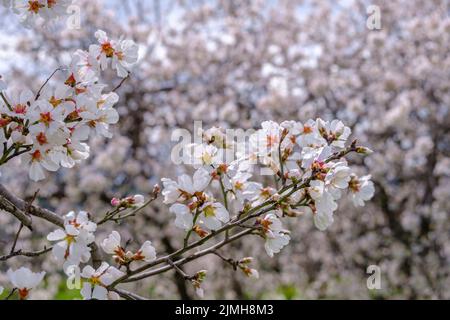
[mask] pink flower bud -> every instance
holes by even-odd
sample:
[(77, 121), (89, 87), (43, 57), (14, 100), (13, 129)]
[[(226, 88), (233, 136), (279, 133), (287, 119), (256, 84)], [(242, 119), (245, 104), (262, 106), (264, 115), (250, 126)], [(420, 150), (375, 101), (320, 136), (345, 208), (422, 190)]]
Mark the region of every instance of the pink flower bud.
[(114, 198), (111, 199), (111, 204), (113, 207), (117, 207), (119, 206), (121, 201), (118, 199), (114, 197)]

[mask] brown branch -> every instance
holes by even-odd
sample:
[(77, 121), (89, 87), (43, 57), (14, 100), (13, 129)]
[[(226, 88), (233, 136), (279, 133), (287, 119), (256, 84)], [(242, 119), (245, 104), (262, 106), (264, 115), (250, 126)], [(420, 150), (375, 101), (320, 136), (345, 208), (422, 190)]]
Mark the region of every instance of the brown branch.
[(38, 100), (41, 94), (41, 92), (43, 89), (54, 75), (59, 71), (62, 70), (62, 67), (58, 67), (57, 69), (53, 71), (53, 72), (46, 80), (42, 85), (38, 91), (36, 95), (35, 100)]
[[(246, 230), (239, 233), (229, 237), (228, 239), (220, 242), (206, 249), (196, 252), (185, 258), (180, 259), (157, 269), (151, 270), (147, 272), (131, 278), (121, 281), (125, 283), (134, 282), (146, 278), (159, 274), (166, 272), (174, 268), (174, 266), (180, 266), (197, 259), (201, 257), (209, 254), (213, 254), (218, 249), (234, 241), (252, 233), (252, 230)], [(111, 286), (117, 285), (120, 282), (116, 281)]]
[(0, 209), (10, 213), (16, 217), (21, 223), (31, 230), (32, 230), (32, 219), (21, 210), (15, 205), (6, 197), (4, 195), (1, 184), (0, 186)]
[(24, 223), (20, 223), (20, 226), (15, 236), (14, 241), (12, 247), (10, 251), (10, 254), (12, 254), (15, 250), (17, 243), (19, 237), (24, 225), (22, 224)]
[[(29, 205), (29, 203), (17, 197), (11, 193), (0, 183), (0, 205), (3, 204), (2, 199), (5, 199), (20, 211), (27, 218), (23, 220), (19, 219), (25, 225), (31, 227), (31, 218), (27, 216), (22, 212), (26, 212), (33, 216), (41, 218), (58, 226), (63, 227), (64, 225), (64, 221), (62, 217), (51, 211), (34, 205)], [(10, 213), (14, 214), (13, 212), (9, 211)]]
[(113, 92), (117, 91), (125, 82), (126, 80), (130, 78), (130, 73), (128, 73), (126, 77), (121, 80), (120, 83), (111, 91)]
[[(0, 209), (3, 203), (1, 199), (6, 199), (10, 203), (14, 205), (14, 208), (16, 208), (23, 213), (23, 211), (27, 211), (30, 215), (38, 217), (47, 221), (59, 227), (64, 228), (64, 219), (60, 216), (53, 212), (49, 210), (32, 204), (21, 199), (17, 197), (11, 193), (0, 183)], [(94, 267), (99, 267), (102, 261), (101, 253), (96, 243), (95, 242), (90, 245), (91, 249), (91, 256)], [(31, 218), (25, 215), (26, 218), (30, 219), (29, 224), (31, 228)], [(14, 213), (8, 210), (4, 209), (5, 210), (14, 214)], [(10, 206), (8, 209), (13, 210)], [(27, 220), (21, 221), (22, 222)]]
[(127, 300), (148, 300), (147, 298), (140, 296), (136, 294), (122, 289), (118, 289), (114, 288), (115, 289), (111, 289), (111, 291), (116, 292), (121, 297)]
[(44, 247), (42, 250), (33, 252), (27, 252), (23, 251), (20, 249), (9, 254), (4, 256), (0, 256), (0, 261), (5, 261), (11, 258), (19, 256), (32, 257), (36, 257), (44, 254), (47, 253), (52, 250), (52, 247), (46, 248), (48, 247)]

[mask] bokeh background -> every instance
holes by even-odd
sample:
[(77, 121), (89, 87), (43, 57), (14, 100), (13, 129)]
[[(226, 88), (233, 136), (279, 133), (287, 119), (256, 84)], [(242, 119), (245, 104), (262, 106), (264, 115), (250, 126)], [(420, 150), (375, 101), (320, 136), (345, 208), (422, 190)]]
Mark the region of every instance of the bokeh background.
[[(91, 158), (70, 170), (61, 170), (38, 184), (31, 182), (17, 160), (2, 169), (2, 181), (19, 196), (29, 198), (39, 189), (38, 203), (62, 214), (74, 209), (85, 209), (98, 218), (108, 209), (111, 197), (138, 193), (149, 194), (162, 177), (175, 177), (184, 170), (170, 162), (171, 134), (174, 128), (193, 130), (194, 120), (202, 120), (204, 127), (257, 128), (263, 120), (306, 120), (310, 118), (340, 119), (353, 129), (352, 136), (375, 151), (370, 157), (352, 161), (357, 171), (371, 173), (376, 187), (375, 197), (362, 209), (342, 201), (332, 227), (324, 233), (315, 229), (309, 216), (289, 221), (292, 243), (273, 259), (265, 257), (261, 242), (251, 239), (227, 249), (224, 254), (232, 257), (255, 256), (261, 279), (252, 280), (233, 270), (216, 257), (206, 257), (187, 266), (187, 270), (209, 269), (204, 291), (207, 298), (306, 299), (328, 298), (369, 299), (450, 298), (450, 1), (427, 0), (360, 1), (220, 0), (132, 0), (126, 1), (74, 0), (81, 9), (81, 29), (69, 30), (63, 25), (27, 30), (18, 24), (16, 16), (0, 11), (0, 72), (10, 85), (28, 86), (35, 91), (54, 69), (66, 63), (74, 51), (95, 41), (94, 32), (101, 28), (116, 37), (123, 35), (140, 43), (140, 60), (131, 77), (119, 90), (121, 99), (117, 106), (122, 117), (111, 140), (91, 140)], [(120, 229), (125, 237), (139, 243), (150, 238), (160, 253), (172, 251), (181, 244), (182, 234), (173, 225), (167, 206), (157, 201), (140, 216), (120, 226), (110, 226)], [(23, 257), (0, 264), (1, 275), (10, 266), (26, 265), (48, 272), (44, 287), (32, 293), (34, 298), (70, 299), (79, 297), (78, 292), (66, 289), (64, 276), (49, 256), (33, 260)], [(192, 288), (173, 272), (138, 283), (130, 288), (141, 294), (158, 299), (195, 297)], [(51, 226), (40, 222), (33, 234), (23, 231), (19, 245), (30, 250), (42, 249)], [(18, 227), (18, 222), (0, 212), (0, 255), (6, 253)], [(382, 273), (381, 290), (368, 290), (366, 267), (378, 264)], [(368, 30), (366, 8), (373, 3), (381, 9), (381, 30)], [(97, 237), (102, 240), (108, 232), (106, 227)], [(0, 275), (0, 283), (6, 284), (6, 279)], [(116, 84), (112, 75), (108, 83)]]

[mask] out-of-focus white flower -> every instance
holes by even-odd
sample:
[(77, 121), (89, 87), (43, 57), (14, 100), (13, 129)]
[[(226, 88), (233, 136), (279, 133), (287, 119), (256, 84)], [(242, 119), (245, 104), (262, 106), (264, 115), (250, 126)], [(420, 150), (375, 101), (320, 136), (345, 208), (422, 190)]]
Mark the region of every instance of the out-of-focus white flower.
[[(67, 9), (72, 2), (72, 0), (12, 0), (13, 7), (13, 11), (18, 14), (22, 22), (27, 26), (39, 19), (44, 19), (44, 21), (51, 21), (62, 16), (67, 15)], [(6, 2), (3, 0), (4, 4)]]
[(7, 89), (7, 85), (5, 81), (4, 81), (2, 76), (0, 74), (0, 91), (3, 91)]
[(349, 183), (350, 196), (355, 206), (364, 206), (364, 202), (369, 200), (373, 197), (375, 190), (374, 185), (372, 181), (370, 181), (371, 176), (369, 175), (364, 176), (360, 177), (353, 175)]
[(290, 237), (287, 231), (282, 228), (281, 222), (275, 214), (269, 213), (264, 218), (259, 221), (259, 223), (262, 227), (265, 239), (265, 249), (267, 253), (270, 257), (273, 257), (275, 253), (279, 253), (283, 247), (287, 245), (290, 241)]
[(28, 296), (30, 291), (39, 285), (45, 276), (45, 272), (35, 273), (29, 269), (24, 267), (22, 267), (14, 271), (10, 268), (7, 272), (7, 276), (14, 287), (18, 289), (20, 299), (26, 299)]

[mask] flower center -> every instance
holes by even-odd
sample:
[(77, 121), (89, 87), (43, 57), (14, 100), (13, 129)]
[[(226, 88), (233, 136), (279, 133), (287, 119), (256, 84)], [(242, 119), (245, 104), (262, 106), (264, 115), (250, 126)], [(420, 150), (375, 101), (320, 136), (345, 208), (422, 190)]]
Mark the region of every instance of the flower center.
[(62, 101), (62, 99), (57, 99), (53, 96), (52, 96), (49, 101), (49, 102), (55, 109)]
[(33, 154), (32, 152), (31, 158), (32, 156), (32, 161), (40, 161), (42, 156), (40, 150), (36, 150)]
[(205, 217), (215, 217), (215, 208), (212, 206), (210, 205), (203, 209)]
[(67, 79), (65, 82), (65, 84), (71, 87), (75, 87), (76, 83), (76, 80), (74, 74), (72, 73)]
[(263, 188), (262, 190), (261, 188), (260, 196), (266, 199), (267, 199), (271, 196), (271, 192), (270, 192), (269, 188)]
[(36, 137), (36, 139), (40, 145), (43, 145), (47, 143), (48, 141), (46, 135), (43, 132), (39, 133)]
[(304, 126), (303, 131), (304, 134), (308, 134), (313, 132), (312, 128), (309, 126)]
[(46, 125), (48, 126), (50, 123), (51, 122), (53, 121), (52, 116), (50, 112), (45, 112), (47, 113), (42, 113), (40, 114), (40, 118), (41, 122), (42, 122)]
[(39, 10), (43, 7), (44, 7), (44, 5), (39, 3), (39, 1), (28, 1), (28, 11), (35, 13), (33, 14), (38, 14)]
[(275, 145), (278, 140), (278, 137), (274, 135), (268, 135), (267, 138), (267, 147), (269, 147), (269, 148)]
[(48, 8), (52, 9), (50, 8), (52, 8), (56, 5), (57, 1), (58, 0), (47, 0), (47, 4)]
[(90, 278), (89, 281), (93, 286), (98, 285), (102, 285), (102, 283), (99, 277), (94, 276)]
[(264, 231), (265, 232), (267, 233), (270, 229), (270, 225), (272, 225), (272, 222), (269, 220), (265, 219), (261, 221), (261, 225)]
[(26, 299), (29, 293), (29, 290), (26, 288), (21, 288), (23, 289), (19, 289), (18, 292), (20, 300), (22, 300)]
[(106, 57), (110, 58), (113, 57), (114, 53), (115, 52), (113, 47), (112, 46), (109, 42), (106, 42), (101, 45), (102, 51), (103, 52), (105, 53)]
[(14, 109), (13, 109), (16, 114), (25, 114), (26, 112), (27, 107), (25, 105), (19, 104), (15, 106)]
[(352, 177), (349, 183), (349, 188), (352, 192), (356, 193), (360, 191), (360, 187), (361, 187), (358, 179), (353, 177)]
[(124, 56), (123, 52), (117, 52), (115, 53), (119, 61), (120, 59), (120, 61), (123, 60)]

